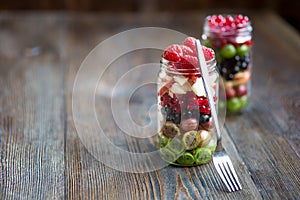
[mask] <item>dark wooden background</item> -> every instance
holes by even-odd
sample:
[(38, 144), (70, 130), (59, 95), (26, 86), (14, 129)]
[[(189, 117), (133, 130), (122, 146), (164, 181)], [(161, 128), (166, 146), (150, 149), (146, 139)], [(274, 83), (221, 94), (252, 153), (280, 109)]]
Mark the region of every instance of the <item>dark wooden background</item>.
[(213, 9), (238, 9), (272, 10), (281, 16), (297, 29), (300, 30), (300, 12), (298, 11), (300, 7), (300, 0), (144, 0), (111, 0), (107, 1), (91, 0), (0, 0), (0, 11), (7, 10), (58, 10), (81, 11), (101, 11), (124, 12), (142, 12), (179, 11)]
[[(108, 37), (125, 30), (141, 26), (165, 27), (194, 36), (199, 36), (199, 30), (203, 25), (203, 19), (208, 12), (196, 12), (183, 13), (117, 13), (14, 12), (0, 12), (0, 200), (39, 199), (89, 199), (111, 200), (136, 199), (170, 199), (258, 200), (298, 200), (300, 196), (300, 80), (298, 76), (300, 72), (300, 39), (299, 34), (274, 13), (262, 12), (248, 14), (254, 22), (254, 56), (252, 94), (249, 111), (238, 117), (232, 115), (226, 119), (226, 127), (223, 133), (224, 145), (232, 160), (244, 189), (234, 193), (225, 192), (221, 181), (215, 171), (211, 162), (206, 165), (188, 168), (168, 167), (153, 172), (136, 174), (117, 171), (105, 165), (92, 156), (83, 144), (77, 133), (72, 112), (72, 93), (75, 77), (84, 58), (95, 46)], [(137, 64), (149, 63), (149, 54), (141, 56), (135, 55), (135, 59), (126, 59), (128, 66), (137, 66)], [(139, 144), (128, 140), (119, 139), (118, 145), (123, 145), (133, 150), (141, 149)], [(108, 100), (103, 102), (97, 99), (96, 112), (104, 116), (108, 125), (107, 113), (100, 111), (108, 105)], [(142, 97), (140, 101), (134, 101), (135, 105), (146, 108)], [(90, 108), (88, 102), (81, 101), (81, 109)], [(115, 80), (115, 73), (111, 73), (107, 80)], [(92, 85), (89, 80), (84, 83), (86, 88)], [(112, 133), (122, 133), (113, 129)], [(170, 35), (161, 35), (164, 39)]]

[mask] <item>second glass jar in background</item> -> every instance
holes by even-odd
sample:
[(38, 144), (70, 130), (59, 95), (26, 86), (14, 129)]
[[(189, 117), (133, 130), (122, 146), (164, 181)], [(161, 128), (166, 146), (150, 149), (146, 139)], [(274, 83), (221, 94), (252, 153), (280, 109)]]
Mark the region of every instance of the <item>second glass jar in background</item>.
[(226, 101), (227, 111), (230, 113), (237, 113), (242, 111), (247, 107), (251, 90), (251, 79), (252, 57), (252, 27), (250, 21), (247, 16), (239, 15), (212, 15), (206, 17), (204, 25), (202, 38), (204, 45), (214, 49), (215, 50), (218, 67), (220, 73), (223, 81), (226, 93)]

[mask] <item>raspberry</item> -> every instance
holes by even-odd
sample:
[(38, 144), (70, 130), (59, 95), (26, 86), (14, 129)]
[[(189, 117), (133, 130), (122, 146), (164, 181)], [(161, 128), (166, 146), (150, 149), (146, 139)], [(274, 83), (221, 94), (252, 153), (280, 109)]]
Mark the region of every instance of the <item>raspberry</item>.
[(197, 57), (189, 55), (185, 55), (182, 57), (182, 61), (186, 61), (184, 62), (187, 63), (191, 64), (191, 67), (194, 68), (198, 68), (198, 61)]
[(170, 61), (172, 61), (176, 62), (180, 60), (180, 55), (176, 52), (171, 52), (166, 50), (165, 52), (164, 50), (164, 58)]
[[(187, 38), (186, 38), (183, 44), (188, 47), (193, 51), (193, 54), (189, 54), (187, 55), (192, 55), (196, 56), (197, 54), (197, 52), (195, 44), (196, 39), (193, 37), (189, 37)], [(213, 50), (210, 48), (203, 46), (202, 45), (202, 49), (204, 53), (204, 55), (206, 60), (210, 60), (214, 58), (215, 55)], [(188, 61), (192, 62), (189, 60), (188, 60)]]
[(214, 53), (213, 49), (203, 46), (202, 45), (202, 49), (204, 53), (204, 55), (206, 60), (210, 60), (214, 58), (215, 57), (215, 53)]
[(196, 38), (192, 37), (187, 37), (184, 41), (183, 43), (184, 45), (189, 47), (192, 51), (196, 53), (196, 51), (197, 53), (195, 44)]
[(181, 45), (170, 45), (164, 52), (164, 58), (170, 61), (174, 61), (175, 62), (180, 61), (180, 59), (183, 54), (182, 50), (180, 46)]
[(183, 55), (191, 55), (196, 56), (196, 52), (193, 51), (190, 47), (183, 45), (181, 45), (181, 48), (183, 52)]
[[(199, 73), (199, 67), (197, 55), (197, 52), (195, 44), (196, 38), (192, 37), (187, 37), (184, 41), (183, 45), (176, 45), (178, 44), (170, 45), (164, 52), (164, 58), (168, 60), (174, 62), (169, 62), (170, 67), (177, 69), (189, 69), (184, 72), (187, 73), (193, 74), (191, 73), (198, 74), (195, 76), (199, 77), (201, 76)], [(206, 60), (210, 60), (214, 58), (215, 56), (214, 51), (211, 49), (204, 46), (202, 46), (202, 48)]]

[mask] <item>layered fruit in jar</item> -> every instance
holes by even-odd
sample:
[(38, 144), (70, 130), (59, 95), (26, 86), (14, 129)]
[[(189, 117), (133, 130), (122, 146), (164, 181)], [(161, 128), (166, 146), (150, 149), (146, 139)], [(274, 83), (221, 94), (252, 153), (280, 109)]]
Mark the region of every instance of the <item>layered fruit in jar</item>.
[(215, 50), (218, 69), (221, 75), (224, 85), (226, 93), (226, 100), (227, 110), (231, 113), (236, 113), (242, 111), (248, 104), (248, 100), (250, 96), (251, 83), (252, 51), (251, 52), (252, 42), (252, 34), (251, 36), (252, 29), (250, 21), (248, 17), (243, 15), (211, 15), (206, 18), (204, 29), (204, 33), (202, 36), (205, 45)]
[[(177, 44), (171, 45), (165, 50), (161, 60), (161, 67), (158, 79), (158, 92), (159, 120), (158, 147), (162, 158), (169, 163), (182, 166), (192, 166), (207, 163), (211, 158), (216, 146), (216, 138), (212, 122), (210, 105), (206, 95), (202, 81), (202, 77), (200, 73), (195, 44), (195, 38), (188, 36), (181, 45)], [(212, 49), (202, 46), (209, 72), (208, 81), (214, 96), (215, 104), (217, 104), (218, 90), (218, 74), (216, 70), (215, 54)]]

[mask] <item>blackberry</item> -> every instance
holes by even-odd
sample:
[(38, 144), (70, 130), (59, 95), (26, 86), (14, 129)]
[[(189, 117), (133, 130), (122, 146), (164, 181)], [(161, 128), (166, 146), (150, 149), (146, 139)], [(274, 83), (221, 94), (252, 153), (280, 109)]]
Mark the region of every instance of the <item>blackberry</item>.
[(167, 115), (166, 117), (166, 121), (172, 121), (173, 117), (172, 115)]
[(199, 123), (202, 124), (207, 124), (205, 123), (209, 122), (210, 116), (208, 115), (201, 114), (200, 116)]
[(172, 117), (172, 121), (176, 124), (180, 124), (181, 120), (181, 114), (179, 113), (175, 113), (177, 114), (173, 114)]
[(250, 58), (249, 55), (245, 55), (243, 58), (244, 61), (248, 63), (250, 62)]
[(237, 61), (236, 62), (235, 57), (238, 57), (236, 56), (233, 58), (227, 59), (223, 59), (220, 64), (222, 70), (222, 68), (227, 68), (228, 69), (232, 68), (233, 65), (234, 67)]
[(234, 57), (234, 59), (236, 62), (241, 60), (241, 57), (237, 55)]
[(221, 74), (227, 74), (228, 71), (226, 67), (222, 67), (224, 68), (221, 68)]
[(165, 107), (165, 111), (167, 115), (172, 114), (173, 113), (173, 109), (169, 107)]
[(181, 114), (179, 113), (175, 113), (173, 109), (168, 107), (165, 107), (165, 111), (164, 111), (166, 114), (166, 121), (170, 121), (176, 124), (180, 124), (181, 118)]
[(235, 75), (231, 73), (225, 76), (226, 81), (227, 80), (233, 80), (234, 76)]
[(245, 61), (243, 61), (241, 65), (241, 69), (244, 70), (246, 70), (248, 67), (248, 63)]
[(234, 74), (239, 72), (240, 71), (240, 67), (241, 66), (238, 65), (234, 66), (233, 72)]
[(235, 74), (239, 72), (248, 68), (249, 58), (248, 54), (243, 57), (237, 55), (232, 58), (228, 59), (223, 59), (220, 64), (220, 71), (222, 76), (227, 80), (233, 80)]

